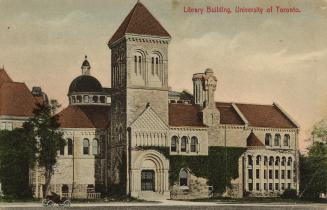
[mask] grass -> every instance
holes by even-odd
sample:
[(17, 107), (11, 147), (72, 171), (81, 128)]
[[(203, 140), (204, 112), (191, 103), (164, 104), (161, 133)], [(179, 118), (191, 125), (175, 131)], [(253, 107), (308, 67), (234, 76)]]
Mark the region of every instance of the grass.
[(327, 200), (325, 199), (318, 199), (314, 200), (304, 199), (289, 199), (277, 197), (275, 198), (263, 198), (248, 197), (244, 198), (237, 198), (219, 197), (216, 197), (214, 198), (193, 199), (188, 201), (199, 202), (216, 202), (235, 203), (327, 203)]

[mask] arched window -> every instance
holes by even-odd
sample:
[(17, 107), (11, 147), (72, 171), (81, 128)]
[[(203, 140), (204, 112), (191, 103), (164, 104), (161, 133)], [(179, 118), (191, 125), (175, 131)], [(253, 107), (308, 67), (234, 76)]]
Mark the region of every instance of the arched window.
[(278, 166), (280, 161), (280, 157), (276, 157), (275, 162), (275, 166)]
[(283, 146), (287, 146), (288, 148), (289, 144), (290, 136), (287, 134), (285, 134), (284, 137)]
[(267, 156), (264, 156), (264, 164), (266, 167), (268, 160)]
[(286, 161), (286, 157), (282, 157), (281, 165), (284, 166), (285, 166)]
[(191, 139), (191, 152), (197, 152), (198, 142), (198, 141), (197, 137), (193, 136)]
[(72, 139), (68, 139), (67, 142), (68, 151), (68, 155), (72, 155), (73, 153), (73, 144)]
[(290, 157), (289, 156), (287, 163), (288, 166), (291, 166), (292, 162), (292, 158)]
[(63, 145), (60, 145), (60, 155), (64, 155), (65, 147), (64, 143)]
[(134, 72), (137, 76), (138, 74), (140, 75), (142, 74), (142, 70), (143, 66), (142, 61), (143, 63), (144, 59), (141, 53), (140, 52), (136, 52), (136, 54), (134, 56)]
[(269, 159), (269, 164), (270, 166), (273, 165), (274, 161), (274, 158), (271, 156)]
[(64, 186), (63, 184), (61, 189), (62, 193), (68, 193), (69, 191), (69, 190), (68, 186), (64, 184)]
[(275, 146), (280, 146), (280, 141), (281, 137), (280, 134), (275, 134), (274, 145)]
[(261, 157), (259, 154), (256, 158), (256, 165), (260, 165)]
[(76, 97), (74, 96), (72, 96), (72, 103), (76, 103)]
[(173, 136), (171, 139), (171, 152), (176, 152), (177, 151), (177, 147), (178, 137), (177, 136)]
[(89, 140), (88, 139), (84, 139), (83, 142), (83, 153), (84, 155), (88, 155), (89, 153), (89, 148), (90, 144), (89, 146)]
[(181, 138), (181, 152), (186, 152), (187, 150), (187, 138), (188, 137), (184, 136)]
[(100, 103), (105, 103), (105, 96), (100, 96)]
[(271, 146), (271, 138), (272, 138), (270, 133), (267, 133), (265, 137), (265, 146)]
[(180, 172), (179, 176), (179, 180), (180, 186), (188, 186), (188, 171), (186, 169), (182, 169)]
[(98, 145), (98, 140), (97, 139), (93, 139), (92, 146), (92, 153), (93, 155), (97, 155), (99, 150), (98, 146), (99, 144)]
[(253, 163), (252, 156), (248, 155), (248, 165), (253, 165)]

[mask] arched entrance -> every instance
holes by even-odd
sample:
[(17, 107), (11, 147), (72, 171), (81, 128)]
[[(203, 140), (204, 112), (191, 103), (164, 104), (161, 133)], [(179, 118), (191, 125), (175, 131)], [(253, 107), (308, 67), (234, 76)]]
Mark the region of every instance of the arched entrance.
[(131, 195), (134, 197), (141, 197), (146, 194), (147, 196), (151, 193), (157, 196), (169, 196), (169, 177), (168, 173), (169, 167), (169, 160), (159, 152), (154, 150), (147, 150), (143, 151), (135, 151), (134, 153), (135, 161), (132, 162), (132, 166), (130, 179), (131, 191)]

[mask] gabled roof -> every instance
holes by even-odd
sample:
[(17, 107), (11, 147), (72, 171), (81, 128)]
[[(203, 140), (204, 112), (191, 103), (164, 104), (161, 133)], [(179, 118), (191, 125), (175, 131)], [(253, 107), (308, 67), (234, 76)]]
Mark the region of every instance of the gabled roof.
[(69, 106), (67, 107), (59, 113), (58, 114), (60, 126), (62, 128), (108, 128), (109, 124), (110, 114), (110, 107), (106, 106), (89, 105), (84, 105), (82, 106)]
[(176, 104), (172, 103), (170, 104), (169, 105), (169, 125), (179, 127), (184, 126), (205, 127), (205, 126), (202, 121), (201, 117), (200, 108), (198, 105), (186, 104)]
[(142, 3), (138, 2), (130, 12), (121, 24), (109, 41), (109, 45), (113, 43), (122, 37), (126, 34), (151, 35), (166, 37), (170, 37), (169, 33), (167, 32), (159, 22), (149, 11)]
[(12, 80), (4, 69), (0, 69), (0, 88), (2, 84), (6, 82), (13, 82)]
[(243, 115), (248, 121), (250, 126), (259, 127), (280, 128), (297, 128), (297, 124), (296, 126), (279, 108), (274, 105), (266, 105), (248, 104), (244, 104), (236, 103), (236, 105)]
[(247, 139), (247, 146), (252, 147), (263, 147), (264, 145), (255, 134), (251, 131), (251, 132)]
[(25, 117), (29, 117), (33, 116), (33, 111), (36, 106), (35, 105), (40, 101), (33, 97), (33, 96), (27, 87), (24, 83), (12, 82), (5, 82), (7, 83), (3, 83), (0, 87), (0, 115), (17, 116)]
[(232, 104), (233, 103), (216, 102), (216, 106), (218, 109), (220, 113), (220, 123), (223, 124), (229, 124), (244, 125), (244, 123), (241, 118), (233, 107)]

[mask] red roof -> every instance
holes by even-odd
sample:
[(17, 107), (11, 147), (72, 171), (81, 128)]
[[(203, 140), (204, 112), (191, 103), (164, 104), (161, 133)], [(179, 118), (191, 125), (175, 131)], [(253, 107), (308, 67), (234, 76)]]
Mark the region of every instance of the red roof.
[(260, 127), (281, 128), (296, 128), (297, 126), (292, 123), (285, 114), (282, 113), (276, 106), (272, 105), (267, 105), (245, 104), (236, 104), (236, 105), (241, 112), (248, 121), (250, 126)]
[(0, 88), (2, 84), (6, 82), (13, 82), (11, 78), (9, 76), (4, 69), (0, 69)]
[(264, 146), (264, 145), (253, 132), (251, 132), (247, 139), (247, 146), (253, 146), (260, 147)]
[(63, 110), (59, 113), (58, 114), (60, 126), (62, 128), (107, 128), (109, 127), (110, 111), (110, 107), (106, 106), (84, 105), (82, 106), (69, 106)]
[(171, 103), (173, 104), (169, 104), (169, 125), (178, 127), (181, 126), (188, 126), (201, 127), (205, 127), (205, 126), (202, 122), (201, 116), (200, 113), (200, 107), (196, 105), (186, 104), (175, 104)]
[(169, 33), (167, 32), (159, 22), (148, 10), (142, 3), (138, 2), (130, 12), (127, 16), (114, 34), (110, 39), (108, 44), (111, 44), (116, 41), (122, 37), (126, 34), (152, 35), (158, 36), (169, 37), (170, 37)]
[(37, 101), (33, 96), (27, 87), (24, 83), (10, 82), (4, 82), (0, 87), (0, 115), (19, 116), (25, 117), (29, 117), (33, 116), (33, 111), (37, 102)]
[(238, 114), (233, 108), (231, 103), (216, 102), (216, 106), (220, 112), (220, 123), (223, 124), (237, 124), (244, 125), (244, 123), (240, 116)]

